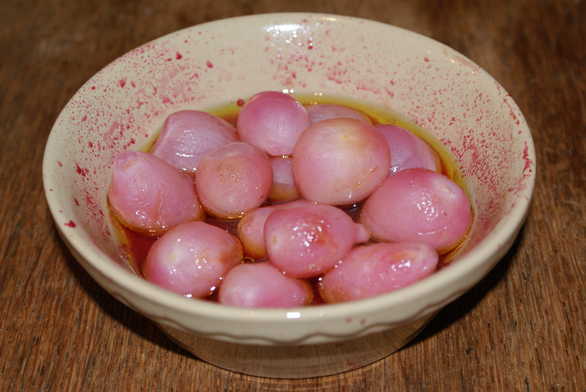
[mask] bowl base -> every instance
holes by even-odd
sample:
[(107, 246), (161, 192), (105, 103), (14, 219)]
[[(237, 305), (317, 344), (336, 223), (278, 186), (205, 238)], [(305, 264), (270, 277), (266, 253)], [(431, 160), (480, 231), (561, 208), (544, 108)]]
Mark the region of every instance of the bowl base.
[(167, 326), (159, 325), (159, 327), (183, 348), (192, 353), (198, 358), (215, 366), (238, 373), (261, 377), (297, 379), (331, 375), (357, 369), (382, 359), (398, 350), (414, 338), (433, 317), (435, 313), (415, 321), (389, 330), (372, 333), (355, 339), (330, 343), (301, 345), (254, 345), (222, 341), (198, 336)]

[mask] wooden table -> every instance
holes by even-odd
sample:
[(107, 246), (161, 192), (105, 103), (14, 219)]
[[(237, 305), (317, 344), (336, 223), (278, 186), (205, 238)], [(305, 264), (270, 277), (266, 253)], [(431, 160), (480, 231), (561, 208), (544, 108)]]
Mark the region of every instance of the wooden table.
[[(408, 1), (307, 1), (263, 0), (253, 1), (127, 1), (3, 0), (0, 4), (0, 210), (0, 391), (294, 391), (471, 391), (586, 391), (586, 246), (586, 133), (586, 2), (578, 0)], [(82, 83), (110, 61), (142, 43), (178, 29), (211, 20), (239, 15), (279, 11), (313, 11), (352, 15), (386, 22), (428, 35), (466, 54), (493, 75), (515, 97), (533, 131), (538, 157), (538, 178), (530, 217), (511, 251), (479, 285), (440, 313), (412, 344), (386, 359), (353, 372), (319, 379), (277, 380), (249, 377), (224, 371), (195, 359), (166, 338), (153, 323), (113, 299), (80, 268), (58, 237), (46, 204), (41, 183), (41, 163), (45, 142), (57, 114)]]

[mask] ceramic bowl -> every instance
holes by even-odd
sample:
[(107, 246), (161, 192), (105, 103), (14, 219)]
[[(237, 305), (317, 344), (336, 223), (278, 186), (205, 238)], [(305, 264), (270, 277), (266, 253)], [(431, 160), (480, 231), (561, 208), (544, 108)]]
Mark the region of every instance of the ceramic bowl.
[[(226, 369), (261, 376), (294, 378), (325, 375), (354, 369), (384, 357), (406, 344), (436, 312), (475, 285), (509, 249), (526, 216), (535, 180), (535, 154), (530, 131), (517, 105), (502, 87), (475, 63), (448, 47), (424, 36), (382, 23), (334, 15), (294, 13), (248, 16), (211, 22), (172, 33), (129, 52), (101, 70), (81, 87), (59, 115), (47, 142), (43, 165), (44, 186), (49, 206), (62, 238), (78, 261), (101, 286), (120, 301), (156, 322), (163, 330), (199, 358)], [(158, 288), (133, 273), (126, 262), (109, 215), (106, 195), (110, 179), (113, 156), (124, 150), (144, 148), (153, 138), (168, 114), (186, 107), (203, 110), (244, 99), (262, 90), (280, 90), (288, 93), (345, 97), (393, 111), (431, 133), (452, 154), (467, 185), (476, 216), (467, 242), (451, 265), (410, 287), (371, 299), (339, 304), (280, 310), (231, 308), (207, 301), (189, 299)]]

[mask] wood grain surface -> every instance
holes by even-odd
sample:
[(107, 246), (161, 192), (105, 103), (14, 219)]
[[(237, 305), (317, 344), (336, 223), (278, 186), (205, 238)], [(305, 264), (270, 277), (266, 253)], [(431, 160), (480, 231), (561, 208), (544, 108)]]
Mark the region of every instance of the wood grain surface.
[[(586, 2), (581, 0), (398, 1), (255, 0), (145, 1), (1, 0), (0, 11), (0, 391), (496, 391), (586, 391), (586, 92)], [(388, 358), (356, 371), (330, 377), (296, 380), (275, 380), (244, 376), (219, 369), (190, 356), (162, 334), (154, 324), (110, 297), (78, 265), (58, 237), (42, 193), (41, 166), (44, 144), (58, 113), (83, 82), (114, 59), (142, 43), (184, 27), (230, 16), (281, 11), (315, 11), (357, 16), (389, 23), (430, 36), (464, 53), (493, 75), (515, 98), (533, 130), (538, 159), (538, 177), (530, 216), (512, 250), (478, 286), (442, 311), (413, 343)]]

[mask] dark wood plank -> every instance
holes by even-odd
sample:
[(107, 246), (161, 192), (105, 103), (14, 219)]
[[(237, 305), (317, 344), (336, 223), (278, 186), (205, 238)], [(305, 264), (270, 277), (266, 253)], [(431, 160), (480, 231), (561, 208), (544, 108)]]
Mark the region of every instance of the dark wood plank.
[[(472, 2), (463, 0), (443, 1), (287, 1), (283, 0), (233, 1), (122, 1), (6, 0), (0, 3), (0, 136), (0, 391), (100, 391), (184, 390), (205, 391), (394, 391), (467, 390), (569, 391), (586, 390), (586, 337), (585, 326), (586, 281), (586, 137), (586, 2), (535, 0)], [(58, 238), (44, 200), (41, 181), (41, 163), (45, 140), (59, 111), (82, 83), (106, 64), (136, 46), (167, 33), (205, 21), (246, 14), (282, 11), (330, 12), (378, 20), (426, 34), (455, 48), (476, 61), (504, 85), (520, 106), (532, 128), (538, 155), (538, 180), (530, 217), (515, 245), (499, 265), (473, 290), (443, 310), (411, 345), (384, 360), (353, 372), (318, 379), (292, 380), (261, 379), (227, 372), (195, 359), (171, 342), (150, 322), (110, 297), (80, 268)]]

